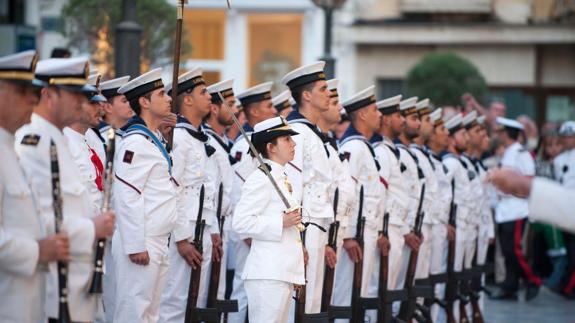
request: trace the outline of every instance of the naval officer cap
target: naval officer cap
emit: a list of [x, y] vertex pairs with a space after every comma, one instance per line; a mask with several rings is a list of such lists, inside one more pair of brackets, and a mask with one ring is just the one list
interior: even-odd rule
[[299, 133], [293, 130], [286, 120], [282, 117], [278, 116], [260, 122], [254, 125], [254, 131], [251, 137], [252, 142], [256, 147], [264, 145], [270, 142], [274, 139], [283, 136], [291, 136], [299, 134]]
[[483, 115], [476, 118], [477, 122], [480, 126], [485, 126], [486, 117]]
[[430, 100], [427, 98], [416, 103], [415, 107], [416, 107], [417, 112], [419, 115], [421, 117], [430, 113], [431, 113]]
[[221, 103], [220, 93], [224, 100], [230, 97], [234, 96], [233, 85], [234, 79], [227, 79], [229, 80], [222, 81], [211, 85], [206, 88], [208, 92], [211, 96], [212, 103], [217, 104]]
[[118, 94], [124, 94], [127, 100], [131, 101], [135, 99], [148, 93], [158, 89], [164, 87], [161, 76], [162, 74], [162, 68], [156, 68], [135, 78], [121, 86], [118, 90]]
[[38, 54], [33, 50], [29, 50], [18, 53], [0, 57], [0, 80], [4, 80], [9, 81], [23, 83], [30, 83], [39, 86], [43, 85], [41, 81], [35, 78], [35, 72], [38, 60]]
[[88, 84], [89, 68], [88, 58], [52, 58], [50, 59], [42, 60], [38, 62], [36, 70], [36, 77], [40, 80], [51, 86], [54, 86], [68, 91], [77, 92], [81, 92], [90, 97], [98, 90], [92, 85]]
[[376, 87], [372, 85], [358, 93], [346, 101], [342, 103], [343, 108], [344, 108], [348, 115], [353, 112], [368, 106], [375, 103], [375, 95], [374, 91]]
[[339, 84], [339, 80], [337, 79], [331, 79], [326, 81], [328, 90], [330, 91], [330, 98], [337, 98], [339, 97], [338, 90], [337, 88]]
[[504, 129], [524, 130], [524, 126], [519, 122], [515, 120], [507, 118], [501, 117], [497, 117], [496, 119], [496, 123], [499, 127], [499, 129], [506, 128]]
[[272, 98], [272, 103], [277, 111], [278, 113], [283, 110], [287, 108], [291, 108], [292, 107], [292, 103], [290, 101], [291, 96], [291, 92], [290, 90], [286, 90], [284, 91], [278, 95]]
[[118, 93], [119, 88], [128, 82], [130, 78], [130, 76], [125, 76], [121, 77], [102, 82], [100, 84], [100, 88], [102, 95], [104, 95], [108, 100], [116, 96], [120, 95], [122, 94]]
[[271, 93], [271, 89], [274, 82], [265, 82], [252, 87], [237, 95], [237, 97], [240, 101], [242, 106], [245, 108], [250, 104], [270, 99], [272, 98]]
[[[205, 85], [206, 83], [202, 75], [203, 72], [201, 68], [195, 67], [185, 73], [179, 76], [178, 78], [177, 91], [178, 95], [183, 93], [187, 91], [187, 92], [191, 92], [194, 88], [200, 85]], [[165, 86], [166, 94], [171, 95], [173, 84], [170, 83]]]
[[402, 97], [402, 95], [397, 95], [392, 97], [376, 102], [377, 107], [383, 115], [389, 115], [395, 113], [399, 111], [399, 105], [401, 101]]
[[453, 135], [460, 130], [463, 129], [463, 122], [462, 124], [463, 117], [461, 113], [454, 114], [451, 118], [446, 121], [445, 122], [445, 126], [449, 132], [450, 135]]
[[475, 110], [468, 113], [463, 117], [462, 122], [466, 130], [469, 130], [476, 126], [480, 125], [479, 124], [477, 121], [477, 113]]
[[565, 121], [561, 126], [558, 133], [561, 136], [575, 136], [575, 121]]
[[400, 111], [403, 116], [409, 116], [409, 115], [417, 113], [417, 110], [416, 105], [418, 101], [418, 97], [414, 96], [406, 99], [400, 102], [400, 106], [399, 107]]
[[325, 62], [320, 61], [315, 63], [303, 66], [300, 67], [288, 73], [282, 78], [281, 83], [289, 87], [292, 91], [297, 88], [314, 82], [326, 79], [324, 71]]
[[438, 108], [429, 114], [430, 118], [430, 120], [434, 126], [435, 128], [444, 124], [444, 122], [442, 118], [442, 109], [440, 108]]

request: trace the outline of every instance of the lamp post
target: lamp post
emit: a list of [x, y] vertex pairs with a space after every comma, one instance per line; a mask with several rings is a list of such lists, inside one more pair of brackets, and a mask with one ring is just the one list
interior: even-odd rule
[[122, 21], [117, 25], [116, 30], [115, 59], [115, 70], [116, 76], [130, 75], [133, 77], [140, 75], [140, 55], [141, 51], [140, 44], [142, 29], [138, 23], [136, 17], [136, 0], [122, 0]]
[[335, 75], [335, 59], [331, 54], [332, 36], [333, 18], [333, 14], [334, 10], [339, 9], [344, 4], [346, 0], [312, 0], [315, 5], [321, 8], [324, 12], [325, 17], [324, 22], [325, 31], [324, 36], [324, 54], [322, 60], [326, 62], [324, 70], [327, 77], [332, 79]]

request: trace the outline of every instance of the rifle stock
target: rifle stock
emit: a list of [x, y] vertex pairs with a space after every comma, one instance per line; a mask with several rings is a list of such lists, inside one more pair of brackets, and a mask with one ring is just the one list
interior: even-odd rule
[[[335, 269], [330, 267], [326, 263], [324, 271], [324, 278], [322, 291], [321, 312], [328, 312], [333, 292]], [[339, 195], [339, 190], [337, 187], [334, 194], [334, 202], [333, 206], [334, 210], [334, 222], [330, 224], [328, 236], [328, 246], [337, 252], [337, 237], [339, 226], [339, 221], [337, 221], [337, 214]]]
[[[378, 322], [382, 323], [386, 322], [386, 318], [390, 313], [385, 313], [386, 306], [386, 302], [388, 287], [389, 263], [389, 255], [383, 255], [383, 253], [380, 257], [379, 279], [378, 294], [379, 301], [380, 306], [378, 310]], [[382, 235], [387, 239], [388, 237], [388, 233], [389, 213], [386, 212], [384, 215]]]
[[[304, 323], [305, 315], [306, 292], [306, 286], [305, 284], [296, 288], [296, 298], [295, 296], [296, 304], [296, 310], [295, 314], [294, 323]], [[301, 240], [303, 245], [305, 246], [305, 231], [300, 231]], [[304, 275], [307, 268], [305, 265], [304, 270]]]
[[[185, 323], [199, 322], [196, 316], [197, 302], [198, 298], [201, 273], [201, 264], [191, 269], [190, 281], [188, 291], [188, 296], [185, 315]], [[196, 249], [201, 254], [203, 254], [203, 236], [205, 224], [205, 220], [202, 217], [205, 189], [203, 185], [202, 185], [200, 190], [199, 205], [197, 220], [196, 222], [194, 239], [192, 243]]]
[[[361, 294], [362, 279], [363, 265], [363, 256], [354, 264], [354, 269], [352, 293], [352, 318], [351, 322], [363, 322], [363, 313], [360, 300]], [[356, 234], [355, 239], [359, 245], [363, 254], [364, 242], [364, 228], [366, 220], [362, 215], [363, 213], [364, 188], [362, 185], [360, 189], [359, 206], [357, 223]]]
[[[217, 299], [217, 293], [219, 288], [219, 284], [221, 267], [221, 261], [216, 262], [212, 261], [209, 286], [208, 291], [207, 303], [207, 307], [215, 307]], [[223, 185], [221, 182], [218, 189], [218, 202], [217, 206], [216, 215], [220, 229], [220, 235], [223, 241], [223, 226], [221, 225], [223, 221], [223, 217], [221, 214], [223, 194]]]
[[[455, 323], [456, 321], [454, 315], [454, 302], [457, 296], [457, 280], [454, 274], [455, 246], [455, 239], [448, 241], [447, 269], [448, 279], [446, 284], [445, 293], [445, 301], [446, 305], [445, 308], [447, 323]], [[448, 224], [454, 227], [456, 226], [457, 203], [456, 205], [454, 201], [455, 183], [454, 178], [451, 183], [452, 187], [452, 199], [450, 205], [449, 217]]]

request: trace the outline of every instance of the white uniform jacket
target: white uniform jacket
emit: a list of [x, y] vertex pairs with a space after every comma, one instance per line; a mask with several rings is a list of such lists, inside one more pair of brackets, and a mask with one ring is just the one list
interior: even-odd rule
[[350, 174], [355, 183], [355, 201], [354, 206], [351, 212], [350, 220], [347, 231], [344, 234], [344, 238], [351, 238], [355, 237], [357, 229], [358, 213], [360, 189], [363, 185], [364, 192], [363, 209], [362, 215], [366, 220], [365, 226], [375, 232], [380, 231], [383, 227], [383, 212], [385, 205], [385, 186], [379, 174], [379, 163], [376, 159], [370, 143], [369, 143], [351, 124], [342, 137], [339, 146], [341, 154], [349, 163]]
[[471, 188], [469, 174], [463, 165], [463, 164], [459, 157], [447, 152], [443, 157], [443, 163], [447, 169], [447, 176], [450, 183], [454, 180], [455, 188], [454, 193], [455, 195], [454, 202], [457, 206], [456, 226], [461, 229], [467, 228], [469, 220], [468, 219], [471, 212], [469, 198], [473, 198]]
[[[305, 284], [303, 250], [299, 230], [294, 226], [283, 228], [283, 215], [286, 208], [280, 197], [273, 187], [271, 182], [262, 170], [256, 170], [247, 179], [242, 189], [242, 196], [236, 207], [233, 218], [233, 229], [240, 235], [252, 239], [250, 251], [245, 264], [242, 279], [247, 280], [257, 279], [266, 280], [277, 280], [300, 285]], [[285, 184], [287, 177], [284, 172], [285, 167], [266, 159], [271, 168], [271, 173], [281, 191], [288, 198], [291, 207], [297, 205], [297, 201], [290, 194]]]
[[[62, 131], [37, 114], [32, 114], [31, 123], [20, 128], [16, 134], [16, 150], [20, 158], [20, 162], [31, 187], [33, 187], [39, 212], [46, 226], [46, 234], [55, 234], [55, 222], [53, 206], [50, 158], [50, 141], [53, 140], [57, 148], [60, 176], [60, 181], [63, 205], [63, 228], [69, 236], [71, 260], [68, 267], [68, 301], [71, 319], [75, 321], [93, 321], [96, 310], [96, 299], [87, 293], [93, 270], [93, 245], [95, 237], [94, 225], [91, 219], [93, 215], [92, 204], [89, 194], [82, 182], [80, 173], [70, 153], [69, 144]], [[54, 262], [49, 265], [49, 274], [47, 278], [46, 295], [46, 316], [53, 318], [58, 318], [58, 289], [57, 266]]]
[[39, 253], [38, 240], [44, 237], [44, 225], [36, 210], [33, 194], [27, 182], [23, 171], [18, 162], [14, 148], [14, 136], [0, 127], [0, 148], [2, 152], [0, 167], [0, 294], [2, 298], [0, 305], [0, 322], [36, 323], [42, 319], [44, 299], [43, 293], [45, 278], [38, 265]]
[[381, 165], [380, 175], [387, 183], [385, 212], [390, 213], [389, 224], [399, 227], [402, 235], [409, 233], [410, 227], [407, 221], [409, 198], [407, 191], [407, 182], [403, 180], [402, 173], [406, 171], [406, 166], [400, 160], [400, 152], [389, 138], [382, 137], [375, 139], [372, 142], [377, 159]]
[[[515, 142], [506, 149], [501, 160], [501, 167], [514, 169], [516, 171], [526, 176], [535, 176], [535, 164], [533, 159], [529, 152], [525, 149], [517, 142]], [[527, 200], [508, 195], [500, 194], [500, 200], [496, 208], [495, 219], [497, 223], [512, 221], [525, 218], [528, 216], [529, 212]]]
[[106, 152], [104, 144], [105, 142], [105, 137], [101, 136], [99, 129], [89, 128], [84, 135], [85, 135], [85, 139], [88, 145], [93, 149], [94, 149], [103, 164], [106, 162]]
[[334, 196], [336, 188], [338, 189], [338, 203], [335, 218], [339, 223], [338, 237], [341, 237], [340, 233], [346, 231], [349, 224], [349, 220], [352, 208], [355, 202], [355, 185], [349, 171], [349, 161], [345, 159], [341, 158], [336, 148], [329, 144], [326, 146], [330, 153], [329, 160], [334, 178], [334, 185], [330, 192], [330, 200], [334, 202]]
[[[407, 191], [409, 198], [407, 218], [407, 222], [411, 229], [413, 228], [417, 214], [417, 210], [421, 193], [421, 188], [425, 178], [419, 178], [420, 169], [418, 164], [419, 162], [413, 153], [404, 145], [400, 141], [396, 141], [396, 146], [400, 153], [400, 160], [406, 167], [406, 171], [402, 173], [403, 175], [403, 179], [407, 184]], [[427, 187], [425, 193], [427, 196]]]
[[575, 149], [570, 149], [572, 150], [565, 151], [556, 157], [553, 162], [555, 175], [555, 179], [557, 180], [564, 186], [571, 189], [575, 189]]
[[438, 183], [438, 193], [436, 202], [437, 210], [433, 217], [433, 224], [447, 224], [449, 219], [449, 215], [452, 196], [452, 189], [451, 182], [447, 175], [448, 170], [439, 157], [432, 153], [431, 159], [434, 164], [435, 168], [435, 172]]
[[202, 218], [206, 224], [206, 228], [215, 233], [219, 232], [215, 215], [216, 201], [217, 197], [216, 178], [217, 167], [212, 157], [215, 152], [215, 148], [208, 144], [209, 137], [201, 130], [197, 129], [182, 116], [178, 116], [178, 122], [174, 131], [174, 149], [172, 153], [174, 163], [173, 176], [179, 184], [178, 191], [179, 200], [178, 211], [178, 222], [185, 225], [178, 226], [174, 232], [175, 241], [194, 238], [194, 233], [190, 229], [195, 228], [200, 203], [199, 198], [201, 187], [204, 186], [205, 193], [204, 197]]
[[418, 161], [418, 164], [425, 177], [423, 180], [425, 183], [425, 191], [424, 200], [422, 205], [422, 209], [425, 213], [423, 220], [423, 223], [430, 224], [434, 223], [434, 219], [439, 211], [438, 209], [439, 205], [436, 201], [438, 200], [438, 180], [435, 171], [435, 166], [432, 162], [426, 147], [421, 147], [411, 143], [410, 148], [411, 152], [415, 155]]
[[[138, 131], [125, 133], [119, 144], [114, 164], [115, 178], [113, 185], [113, 191], [117, 223], [117, 232], [122, 242], [122, 248], [125, 255], [147, 251], [147, 237], [166, 237], [175, 229], [177, 215], [176, 214], [177, 196], [176, 189], [177, 183], [170, 175], [168, 161], [160, 149], [154, 143], [151, 137]], [[144, 124], [140, 117], [133, 117], [129, 124]]]

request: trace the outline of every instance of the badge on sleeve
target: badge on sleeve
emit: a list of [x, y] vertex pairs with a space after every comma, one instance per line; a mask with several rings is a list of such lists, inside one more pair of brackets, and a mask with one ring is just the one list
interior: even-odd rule
[[134, 152], [129, 150], [126, 150], [123, 158], [123, 162], [128, 163], [126, 164], [131, 164], [134, 154]]
[[350, 152], [344, 152], [339, 154], [339, 157], [341, 161], [347, 160], [349, 161], [351, 154]]
[[40, 136], [35, 134], [30, 134], [26, 135], [22, 138], [21, 143], [23, 145], [37, 146], [39, 142], [40, 138]]
[[242, 152], [241, 151], [237, 151], [235, 155], [235, 158], [236, 162], [242, 161], [241, 160], [242, 156]]

